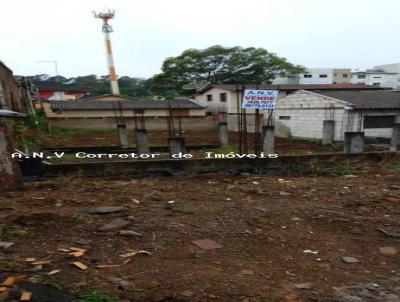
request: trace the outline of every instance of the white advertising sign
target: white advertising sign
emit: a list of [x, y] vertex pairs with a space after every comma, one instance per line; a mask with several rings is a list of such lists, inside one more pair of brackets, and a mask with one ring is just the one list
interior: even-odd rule
[[242, 108], [245, 109], [274, 109], [278, 95], [278, 90], [245, 90], [244, 92], [242, 104]]

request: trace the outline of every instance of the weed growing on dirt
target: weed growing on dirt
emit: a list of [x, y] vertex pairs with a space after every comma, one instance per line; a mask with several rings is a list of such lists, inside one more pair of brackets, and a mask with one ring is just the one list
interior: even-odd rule
[[238, 251], [239, 253], [239, 258], [243, 260], [249, 261], [253, 259], [254, 258], [253, 255], [252, 255], [248, 252], [245, 250], [240, 250]]
[[332, 168], [319, 168], [318, 170], [318, 174], [323, 175], [340, 175], [340, 176], [352, 174], [362, 171], [362, 167], [359, 165], [353, 163], [349, 160], [346, 160]]
[[93, 220], [94, 219], [91, 215], [82, 213], [73, 213], [71, 216], [71, 218], [77, 221], [83, 222], [81, 221], [87, 221], [89, 222]]
[[8, 232], [8, 233], [17, 237], [32, 237], [33, 235], [33, 233], [32, 232], [28, 230], [17, 229], [13, 229]]
[[400, 162], [393, 162], [395, 163], [391, 163], [385, 166], [387, 167], [385, 168], [393, 170], [400, 171]]
[[56, 288], [60, 290], [63, 288], [60, 286], [55, 278], [55, 277], [52, 276], [45, 273], [40, 273], [38, 276], [38, 282], [42, 284], [51, 286]]
[[73, 300], [73, 302], [118, 302], [120, 301], [116, 298], [109, 296], [106, 294], [98, 290], [92, 290], [82, 295], [77, 299]]
[[5, 233], [7, 231], [8, 227], [6, 224], [1, 223], [0, 226], [0, 238], [2, 238], [2, 237]]

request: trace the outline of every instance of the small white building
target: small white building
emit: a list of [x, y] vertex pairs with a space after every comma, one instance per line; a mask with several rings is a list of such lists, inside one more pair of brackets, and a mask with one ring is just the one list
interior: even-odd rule
[[322, 129], [324, 120], [335, 120], [335, 141], [343, 141], [343, 135], [345, 131], [364, 131], [366, 137], [390, 138], [392, 134], [392, 127], [395, 121], [395, 117], [400, 115], [400, 92], [380, 90], [370, 91], [341, 91], [335, 90], [327, 91], [314, 91], [298, 90], [278, 100], [274, 115], [276, 135], [283, 137], [295, 137], [309, 139], [322, 139]]

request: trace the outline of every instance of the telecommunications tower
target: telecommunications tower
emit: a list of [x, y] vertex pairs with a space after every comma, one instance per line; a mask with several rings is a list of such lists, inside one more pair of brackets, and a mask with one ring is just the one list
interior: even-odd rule
[[115, 10], [107, 10], [97, 13], [93, 12], [94, 17], [97, 18], [102, 19], [103, 21], [102, 31], [104, 34], [105, 43], [109, 74], [109, 77], [111, 89], [111, 93], [115, 95], [119, 95], [119, 88], [115, 70], [113, 57], [110, 37], [110, 33], [113, 32], [112, 27], [108, 24], [108, 20], [112, 19], [115, 14]]

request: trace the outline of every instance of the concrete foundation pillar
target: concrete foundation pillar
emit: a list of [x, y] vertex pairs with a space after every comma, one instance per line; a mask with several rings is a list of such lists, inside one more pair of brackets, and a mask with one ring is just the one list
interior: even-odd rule
[[262, 152], [267, 155], [268, 154], [273, 154], [274, 152], [274, 142], [275, 140], [274, 135], [275, 127], [273, 126], [262, 126]]
[[128, 146], [128, 130], [126, 125], [124, 124], [118, 124], [117, 127], [119, 142], [121, 148], [127, 148]]
[[179, 152], [185, 153], [185, 139], [183, 138], [178, 137], [176, 138], [169, 138], [168, 140], [169, 152], [171, 155], [181, 153]]
[[148, 154], [150, 153], [148, 139], [148, 135], [147, 130], [143, 129], [136, 129], [135, 131], [136, 143], [137, 153], [142, 154]]
[[0, 118], [0, 191], [4, 191], [18, 189], [22, 188], [22, 177], [19, 165], [11, 156], [13, 152], [15, 152], [13, 143], [5, 121]]
[[324, 145], [328, 145], [333, 143], [334, 142], [335, 130], [335, 121], [333, 120], [324, 120], [323, 123], [323, 133], [322, 144]]
[[344, 152], [347, 153], [362, 153], [364, 150], [364, 132], [350, 132], [350, 131], [344, 133]]
[[219, 122], [217, 126], [217, 128], [219, 143], [223, 146], [229, 145], [228, 144], [229, 140], [228, 123], [226, 122]]
[[391, 139], [390, 151], [400, 151], [400, 123], [395, 123], [393, 126], [392, 138]]

